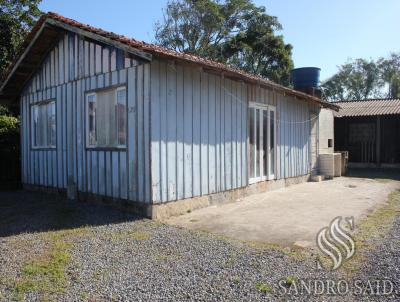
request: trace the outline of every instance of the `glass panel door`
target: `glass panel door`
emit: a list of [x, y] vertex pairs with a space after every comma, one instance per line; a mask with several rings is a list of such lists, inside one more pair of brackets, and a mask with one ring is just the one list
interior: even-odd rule
[[275, 109], [272, 107], [260, 104], [250, 106], [249, 111], [249, 146], [250, 150], [249, 159], [250, 170], [249, 181], [251, 183], [269, 179], [274, 179], [275, 171], [275, 151], [276, 147], [275, 138]]
[[260, 130], [262, 121], [260, 119], [260, 114], [261, 110], [259, 109], [255, 109], [255, 138], [256, 142], [255, 155], [255, 178], [259, 178], [261, 174], [260, 164], [262, 159], [260, 152], [262, 143], [261, 132]]
[[250, 179], [254, 178], [255, 176], [255, 158], [256, 154], [255, 147], [255, 120], [255, 108], [250, 108], [249, 113], [249, 138], [250, 152], [249, 156], [250, 174]]
[[268, 158], [268, 152], [269, 148], [268, 141], [269, 134], [268, 133], [268, 110], [267, 109], [263, 110], [262, 109], [262, 113], [263, 121], [262, 129], [263, 137], [262, 135], [263, 145], [262, 153], [263, 155], [263, 167], [262, 180], [264, 180], [268, 178], [268, 167], [269, 163]]
[[275, 156], [276, 151], [275, 134], [276, 129], [275, 125], [275, 122], [276, 118], [275, 109], [269, 108], [269, 160], [269, 172], [268, 179], [274, 179], [275, 177], [275, 161], [276, 163]]
[[262, 144], [262, 139], [260, 133], [261, 128], [260, 123], [262, 122], [260, 119], [260, 113], [262, 110], [255, 108], [250, 108], [250, 112], [249, 116], [250, 122], [250, 131], [249, 135], [250, 149], [250, 179], [256, 179], [260, 178], [261, 173], [261, 169], [260, 162], [262, 160], [261, 156], [260, 151]]

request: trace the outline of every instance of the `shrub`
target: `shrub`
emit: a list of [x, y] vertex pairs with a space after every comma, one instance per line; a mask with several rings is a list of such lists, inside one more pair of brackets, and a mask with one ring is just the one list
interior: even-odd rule
[[0, 107], [0, 113], [4, 114], [0, 116], [0, 165], [3, 169], [0, 169], [0, 189], [5, 188], [9, 189], [10, 187], [16, 185], [17, 187], [20, 180], [20, 140], [19, 129], [20, 123], [19, 118], [13, 117], [8, 110], [3, 108], [5, 107]]
[[0, 115], [0, 140], [6, 139], [8, 138], [9, 139], [15, 136], [17, 136], [18, 138], [19, 132], [19, 126], [20, 122], [18, 118], [11, 116], [4, 115]]

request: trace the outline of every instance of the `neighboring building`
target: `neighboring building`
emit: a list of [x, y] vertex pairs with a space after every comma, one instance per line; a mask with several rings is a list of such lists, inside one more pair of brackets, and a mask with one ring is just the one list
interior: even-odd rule
[[374, 167], [378, 166], [385, 167], [393, 167], [400, 166], [400, 99], [367, 99], [369, 100], [349, 101], [336, 102], [335, 104], [341, 107], [339, 112], [335, 112], [335, 150], [349, 152], [349, 165], [363, 167]]
[[41, 18], [26, 41], [24, 52], [13, 66], [0, 89], [3, 99], [19, 101], [21, 110], [22, 178], [25, 187], [42, 187], [66, 190], [69, 196], [84, 199], [111, 199], [132, 207], [151, 217], [159, 218], [188, 211], [221, 200], [235, 199], [247, 193], [307, 180], [311, 172], [317, 170], [318, 146], [318, 116], [322, 107], [337, 110], [337, 106], [308, 95], [209, 60], [176, 52], [154, 45], [141, 42], [91, 27], [49, 12]]

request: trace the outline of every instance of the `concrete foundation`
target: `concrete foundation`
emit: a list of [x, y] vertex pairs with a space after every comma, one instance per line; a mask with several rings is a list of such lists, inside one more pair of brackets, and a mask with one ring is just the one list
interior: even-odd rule
[[154, 204], [152, 207], [152, 219], [161, 220], [165, 220], [171, 217], [189, 213], [194, 210], [206, 207], [211, 205], [220, 204], [238, 201], [242, 198], [252, 194], [266, 192], [286, 187], [292, 185], [308, 181], [310, 179], [310, 175], [304, 175], [302, 176], [278, 180], [272, 180], [255, 183], [248, 186], [237, 189], [222, 192], [214, 194], [179, 200], [162, 204]]
[[[260, 182], [244, 187], [236, 189], [208, 195], [174, 201], [161, 204], [148, 204], [103, 196], [77, 191], [76, 198], [81, 201], [106, 204], [146, 217], [157, 220], [165, 220], [171, 217], [189, 213], [197, 209], [203, 208], [212, 205], [221, 204], [238, 201], [242, 198], [253, 194], [266, 192], [286, 187], [291, 185], [305, 182], [310, 180], [310, 175], [304, 175], [302, 176], [277, 180], [272, 180]], [[67, 197], [67, 190], [63, 189], [58, 189], [27, 184], [23, 184], [23, 189], [30, 191], [42, 191], [54, 194], [60, 194]]]

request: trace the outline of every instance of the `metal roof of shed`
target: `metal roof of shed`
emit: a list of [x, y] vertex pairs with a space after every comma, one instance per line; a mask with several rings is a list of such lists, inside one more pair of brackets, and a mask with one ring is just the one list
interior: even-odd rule
[[340, 108], [339, 111], [334, 113], [336, 117], [340, 118], [341, 117], [369, 116], [383, 115], [387, 115], [400, 114], [400, 99], [368, 99], [366, 100], [344, 101], [337, 102], [333, 103], [341, 107]]

